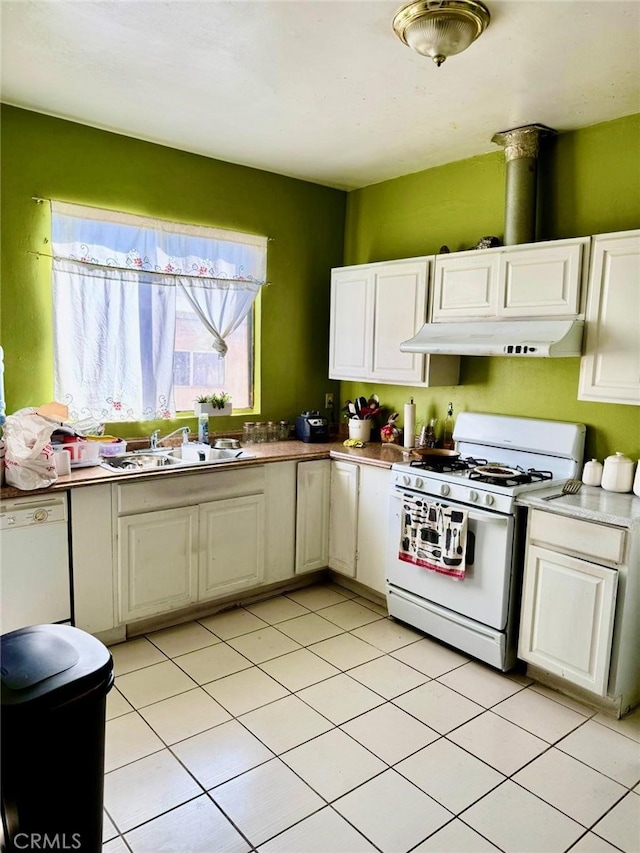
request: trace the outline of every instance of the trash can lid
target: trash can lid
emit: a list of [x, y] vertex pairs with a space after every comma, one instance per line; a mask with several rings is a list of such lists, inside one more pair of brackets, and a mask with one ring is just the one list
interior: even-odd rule
[[113, 663], [110, 653], [101, 641], [82, 630], [66, 625], [45, 624], [23, 628], [0, 636], [0, 675], [2, 707], [17, 705], [23, 707], [36, 703], [39, 709], [43, 704], [52, 707], [65, 703], [103, 685], [105, 694], [113, 684]]

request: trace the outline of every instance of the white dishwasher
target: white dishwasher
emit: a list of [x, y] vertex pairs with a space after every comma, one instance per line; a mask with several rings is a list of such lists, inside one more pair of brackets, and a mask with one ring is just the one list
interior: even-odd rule
[[71, 621], [71, 592], [67, 516], [67, 494], [9, 500], [0, 504], [0, 587], [1, 617], [0, 630], [3, 634], [28, 625]]

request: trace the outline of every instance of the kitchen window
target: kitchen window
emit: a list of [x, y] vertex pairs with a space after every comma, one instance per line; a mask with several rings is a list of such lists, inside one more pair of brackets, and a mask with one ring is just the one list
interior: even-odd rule
[[68, 405], [72, 419], [93, 418], [104, 421], [134, 421], [173, 417], [179, 411], [193, 411], [193, 401], [200, 395], [223, 390], [231, 395], [235, 409], [253, 407], [254, 304], [266, 274], [266, 238], [232, 231], [181, 224], [52, 201], [54, 356], [54, 397]]

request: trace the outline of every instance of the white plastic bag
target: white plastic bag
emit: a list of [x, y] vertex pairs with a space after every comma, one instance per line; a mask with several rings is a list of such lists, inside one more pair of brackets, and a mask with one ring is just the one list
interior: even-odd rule
[[59, 424], [55, 421], [40, 415], [32, 408], [22, 409], [7, 417], [4, 426], [5, 458], [5, 473], [6, 483], [22, 490], [31, 490], [45, 488], [53, 484], [57, 479], [57, 475], [51, 441], [51, 434]]

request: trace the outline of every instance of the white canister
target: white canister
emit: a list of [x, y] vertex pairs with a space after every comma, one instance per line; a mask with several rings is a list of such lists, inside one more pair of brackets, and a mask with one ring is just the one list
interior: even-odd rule
[[616, 452], [615, 454], [606, 458], [604, 464], [601, 484], [603, 489], [609, 491], [622, 493], [631, 492], [633, 481], [634, 462], [621, 452]]
[[352, 418], [348, 420], [349, 438], [356, 439], [366, 442], [370, 440], [372, 421], [369, 419], [364, 419]]
[[593, 459], [585, 463], [582, 476], [582, 481], [585, 485], [594, 486], [600, 486], [602, 481], [603, 465], [597, 459]]
[[640, 497], [640, 459], [637, 465], [635, 477], [633, 486], [633, 490], [634, 494]]

